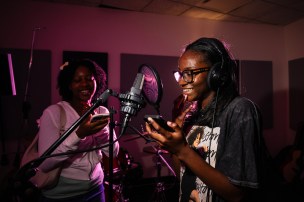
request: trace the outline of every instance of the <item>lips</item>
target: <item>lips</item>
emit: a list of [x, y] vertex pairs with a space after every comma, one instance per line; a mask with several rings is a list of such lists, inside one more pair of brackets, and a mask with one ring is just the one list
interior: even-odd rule
[[184, 94], [188, 94], [192, 92], [193, 90], [193, 88], [184, 88], [183, 91]]
[[86, 96], [90, 96], [91, 95], [91, 91], [89, 90], [81, 90], [80, 93], [81, 95]]

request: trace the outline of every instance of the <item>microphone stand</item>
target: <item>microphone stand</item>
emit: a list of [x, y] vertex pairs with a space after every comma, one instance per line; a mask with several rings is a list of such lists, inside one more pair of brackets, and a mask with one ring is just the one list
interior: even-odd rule
[[[65, 131], [62, 136], [61, 136], [42, 154], [38, 159], [31, 161], [23, 166], [19, 170], [16, 174], [14, 179], [15, 183], [16, 186], [22, 185], [22, 182], [26, 182], [32, 177], [36, 174], [36, 168], [40, 165], [41, 165], [44, 160], [69, 136], [82, 122], [85, 119], [99, 106], [107, 100], [109, 96], [113, 94], [112, 90], [108, 89], [107, 89], [88, 110]], [[110, 123], [110, 143], [113, 143], [113, 123]], [[113, 161], [110, 159], [110, 168], [113, 167]], [[110, 156], [111, 158], [111, 155], [113, 160], [113, 152], [111, 152], [110, 151]], [[113, 151], [113, 145], [110, 144], [110, 148], [112, 147], [111, 151]], [[111, 119], [113, 119], [113, 115], [110, 114]], [[23, 188], [21, 187], [16, 187], [18, 192], [18, 188]], [[113, 172], [111, 169], [109, 172]], [[114, 174], [109, 174], [112, 175]]]
[[157, 160], [156, 164], [157, 170], [157, 181], [155, 190], [149, 202], [165, 202], [167, 201], [165, 195], [165, 187], [164, 182], [161, 182], [161, 161], [163, 162], [172, 173], [174, 176], [175, 178], [176, 176], [176, 175], [174, 171], [169, 164], [162, 155], [162, 153], [163, 153], [161, 149], [158, 149], [154, 146], [152, 146], [152, 147], [157, 155]]
[[9, 161], [9, 160], [6, 153], [6, 148], [4, 132], [3, 125], [2, 108], [2, 98], [0, 94], [0, 135], [1, 139], [2, 153], [1, 160], [0, 162], [1, 166], [5, 166], [8, 165]]
[[110, 112], [110, 122], [109, 126], [110, 130], [109, 145], [109, 184], [108, 197], [110, 202], [112, 201], [113, 197], [113, 157], [113, 143], [114, 139], [113, 138], [114, 134], [113, 133], [115, 125], [113, 114], [115, 113], [115, 111], [113, 107], [111, 107]]

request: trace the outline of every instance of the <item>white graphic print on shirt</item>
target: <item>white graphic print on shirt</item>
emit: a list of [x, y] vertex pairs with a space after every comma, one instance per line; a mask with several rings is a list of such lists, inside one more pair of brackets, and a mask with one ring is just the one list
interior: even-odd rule
[[[215, 167], [216, 159], [215, 160], [216, 155], [218, 142], [218, 138], [220, 133], [220, 128], [218, 127], [213, 128], [213, 132], [211, 127], [204, 126], [193, 126], [188, 134], [186, 138], [189, 145], [199, 153], [206, 161], [209, 164], [213, 167]], [[198, 178], [197, 177], [195, 182], [196, 188], [196, 190], [199, 197], [199, 202], [203, 202], [207, 201], [207, 196], [209, 195], [209, 199], [208, 201], [212, 201], [212, 194], [211, 189], [209, 192], [207, 186]], [[181, 168], [181, 180], [186, 168], [183, 165]], [[210, 149], [211, 147], [210, 152], [209, 151], [209, 147]], [[211, 155], [208, 154], [210, 153]]]

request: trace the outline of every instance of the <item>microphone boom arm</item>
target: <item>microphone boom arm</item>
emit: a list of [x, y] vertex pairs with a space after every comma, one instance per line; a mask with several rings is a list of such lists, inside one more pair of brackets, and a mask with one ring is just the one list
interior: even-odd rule
[[[110, 95], [112, 94], [112, 90], [108, 89], [107, 90], [102, 93], [102, 94], [92, 106], [75, 122], [63, 133], [63, 135], [54, 142], [41, 156], [42, 157], [44, 157], [50, 155], [65, 139], [81, 124], [83, 120], [89, 116], [94, 110], [107, 100]], [[38, 166], [42, 163], [41, 161]]]
[[77, 120], [64, 132], [62, 136], [61, 136], [43, 153], [39, 158], [39, 160], [34, 160], [26, 164], [22, 167], [20, 169], [17, 173], [17, 179], [21, 177], [22, 175], [24, 176], [20, 179], [27, 181], [28, 180], [36, 174], [35, 170], [32, 169], [34, 169], [41, 165], [44, 160], [45, 160], [47, 156], [51, 155], [51, 154], [77, 127], [81, 124], [84, 119], [88, 117], [90, 113], [91, 113], [99, 106], [107, 100], [109, 96], [113, 94], [113, 91], [110, 89], [105, 90], [102, 94], [90, 108]]

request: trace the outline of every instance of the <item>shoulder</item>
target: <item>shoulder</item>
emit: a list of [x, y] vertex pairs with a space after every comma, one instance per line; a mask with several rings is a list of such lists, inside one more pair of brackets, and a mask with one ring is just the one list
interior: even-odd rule
[[37, 121], [39, 128], [43, 122], [46, 123], [46, 122], [50, 122], [50, 121], [55, 123], [58, 119], [60, 115], [60, 109], [58, 105], [56, 104], [51, 104], [53, 105], [49, 105], [48, 107], [43, 110], [43, 112], [41, 116]]
[[50, 105], [45, 109], [43, 114], [50, 114], [54, 115], [56, 114], [60, 114], [60, 111], [61, 109], [66, 110], [68, 103], [64, 101], [61, 101], [55, 104]]
[[244, 106], [246, 107], [255, 105], [255, 103], [249, 99], [245, 97], [239, 96], [235, 97], [230, 103], [231, 106]]
[[258, 107], [254, 102], [249, 99], [244, 97], [238, 96], [232, 100], [226, 108], [223, 113], [223, 118], [230, 118], [229, 120], [235, 121], [240, 119], [244, 121], [246, 120], [257, 119], [255, 120], [261, 119], [261, 115], [260, 111]]
[[249, 111], [253, 110], [256, 111], [257, 109], [258, 111], [257, 106], [254, 102], [247, 98], [239, 96], [237, 96], [231, 101], [227, 107], [228, 110], [244, 111], [251, 110]]
[[59, 109], [58, 103], [50, 105], [43, 111], [51, 112], [52, 113], [58, 111]]

